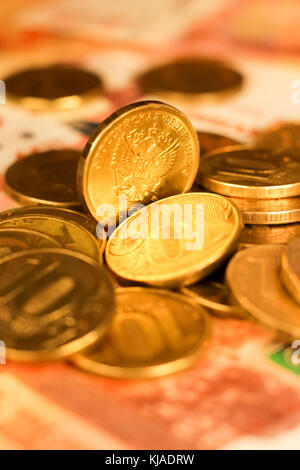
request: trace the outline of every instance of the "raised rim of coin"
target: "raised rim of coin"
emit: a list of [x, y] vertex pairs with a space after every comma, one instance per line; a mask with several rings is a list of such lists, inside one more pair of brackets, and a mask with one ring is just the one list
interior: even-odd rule
[[[15, 177], [18, 171], [26, 178], [23, 173], [27, 173], [24, 169], [28, 164], [30, 169], [30, 165], [35, 161], [43, 161], [39, 159], [47, 159], [51, 161], [51, 157], [54, 153], [58, 155], [65, 152], [72, 153], [78, 157], [73, 159], [79, 161], [80, 154], [80, 150], [63, 148], [61, 149], [54, 149], [41, 152], [36, 152], [27, 155], [23, 158], [12, 163], [7, 169], [4, 175], [4, 189], [11, 198], [23, 205], [30, 205], [35, 204], [40, 205], [47, 205], [65, 208], [80, 207], [79, 197], [72, 200], [56, 201], [49, 199], [38, 198], [38, 195], [34, 195], [26, 194], [26, 190], [22, 191], [23, 188], [18, 187], [18, 181]], [[76, 170], [74, 173], [74, 178], [73, 191], [76, 192]], [[37, 184], [38, 177], [36, 178], [35, 184]], [[77, 161], [75, 167], [77, 169]], [[58, 167], [56, 171], [60, 171]]]
[[74, 354], [87, 348], [96, 342], [105, 334], [109, 327], [114, 311], [115, 306], [113, 285], [110, 277], [105, 269], [90, 257], [77, 252], [62, 248], [43, 248], [41, 249], [25, 250], [0, 258], [0, 266], [6, 262], [16, 258], [42, 253], [55, 253], [76, 258], [88, 264], [98, 271], [104, 274], [105, 279], [111, 290], [111, 304], [106, 305], [107, 309], [106, 310], [107, 315], [104, 321], [100, 323], [99, 328], [91, 330], [82, 337], [76, 339], [68, 344], [64, 344], [52, 350], [46, 351], [27, 351], [12, 349], [8, 347], [6, 349], [7, 357], [11, 360], [21, 362], [40, 362], [57, 360], [71, 356]]
[[[191, 299], [179, 293], [162, 289], [138, 287], [127, 287], [125, 288], [118, 288], [115, 290], [116, 298], [116, 305], [118, 294], [125, 292], [138, 292], [145, 291], [162, 296], [171, 297], [181, 302], [185, 302], [199, 311], [204, 319], [204, 331], [202, 339], [199, 343], [197, 349], [189, 355], [165, 363], [139, 367], [127, 367], [113, 366], [93, 361], [94, 360], [88, 358], [88, 350], [84, 353], [80, 353], [73, 356], [71, 360], [76, 366], [83, 370], [91, 373], [116, 379], [146, 379], [155, 378], [175, 373], [190, 367], [201, 357], [204, 351], [204, 344], [210, 336], [211, 330], [211, 321], [207, 312], [203, 307], [196, 303]], [[101, 343], [98, 345], [101, 347]]]
[[[242, 217], [240, 211], [236, 206], [221, 195], [210, 193], [186, 193], [169, 197], [155, 202], [147, 206], [136, 212], [121, 223], [114, 232], [112, 237], [107, 240], [105, 255], [107, 265], [112, 272], [120, 279], [127, 281], [135, 282], [141, 284], [148, 284], [153, 286], [171, 288], [194, 283], [208, 275], [223, 263], [237, 247], [240, 234], [243, 227]], [[183, 198], [197, 197], [211, 199], [228, 203], [234, 215], [234, 225], [232, 231], [228, 237], [226, 244], [220, 251], [210, 256], [207, 265], [203, 266], [203, 259], [194, 264], [194, 270], [182, 268], [175, 276], [173, 272], [166, 273], [158, 279], [157, 273], [146, 277], [142, 275], [136, 276], [127, 274], [126, 277], [112, 267], [112, 264], [109, 259], [110, 254], [109, 252], [112, 241], [118, 237], [119, 231], [123, 229], [126, 224], [130, 225], [130, 222], [140, 215], [142, 211], [150, 211], [154, 205], [163, 204]], [[144, 239], [138, 239], [139, 241]]]
[[126, 115], [134, 112], [139, 108], [143, 109], [150, 108], [161, 110], [162, 108], [171, 112], [182, 120], [187, 128], [189, 128], [194, 145], [196, 150], [195, 155], [195, 165], [181, 193], [187, 192], [193, 185], [199, 166], [199, 142], [196, 132], [187, 116], [179, 110], [173, 106], [157, 100], [145, 100], [132, 103], [121, 108], [116, 111], [109, 116], [95, 129], [83, 150], [79, 160], [77, 176], [77, 184], [79, 192], [79, 195], [84, 206], [92, 215], [96, 220], [98, 219], [97, 212], [92, 203], [89, 195], [88, 184], [88, 175], [96, 150], [104, 136], [109, 132], [114, 125]]
[[[259, 186], [243, 184], [225, 181], [218, 179], [212, 175], [207, 175], [203, 170], [203, 165], [215, 156], [242, 151], [249, 152], [273, 152], [269, 149], [259, 149], [251, 145], [236, 145], [214, 150], [205, 154], [200, 163], [198, 174], [196, 178], [196, 182], [207, 189], [218, 194], [231, 197], [261, 199], [272, 199], [287, 198], [296, 196], [300, 196], [300, 181], [296, 181], [291, 183], [276, 185], [272, 184], [263, 186], [264, 185]], [[289, 149], [283, 149], [277, 152], [273, 151], [274, 155], [289, 151]]]

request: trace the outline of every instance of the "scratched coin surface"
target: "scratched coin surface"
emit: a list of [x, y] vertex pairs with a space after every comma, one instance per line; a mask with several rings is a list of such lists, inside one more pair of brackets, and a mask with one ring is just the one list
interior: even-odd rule
[[5, 189], [11, 197], [23, 205], [40, 204], [47, 204], [55, 206], [68, 207], [72, 207], [80, 206], [77, 190], [76, 181], [77, 168], [80, 154], [80, 151], [69, 149], [58, 149], [32, 154], [12, 164], [7, 170], [5, 174], [4, 181]]
[[152, 204], [140, 210], [123, 222], [116, 230], [107, 242], [106, 251], [106, 260], [109, 268], [119, 277], [130, 281], [171, 288], [193, 283], [209, 274], [224, 262], [236, 248], [242, 225], [241, 216], [237, 208], [222, 196], [205, 193], [190, 193], [171, 197]]
[[191, 57], [179, 59], [169, 63], [160, 65], [144, 72], [137, 79], [137, 84], [143, 94], [155, 96], [162, 96], [170, 100], [197, 100], [214, 101], [229, 96], [240, 89], [243, 83], [243, 76], [236, 70], [227, 64], [216, 60], [211, 60], [199, 57]]
[[269, 148], [277, 150], [280, 149], [292, 148], [290, 149], [296, 148], [300, 149], [300, 123], [284, 123], [286, 124], [274, 125], [267, 129], [259, 133], [256, 138], [255, 143], [258, 147], [263, 148]]
[[230, 294], [228, 286], [224, 282], [223, 276], [219, 274], [221, 270], [222, 274], [224, 269], [222, 269], [217, 271], [207, 278], [197, 283], [190, 286], [181, 288], [182, 293], [194, 299], [194, 301], [207, 308], [209, 313], [222, 318], [234, 318], [241, 319], [245, 318], [245, 314], [238, 306], [230, 304]]
[[259, 149], [240, 146], [228, 147], [223, 151], [218, 149], [207, 154], [201, 160], [197, 180], [199, 184], [212, 191], [229, 196], [247, 198], [267, 199], [286, 198], [300, 195], [300, 158], [296, 156], [288, 150], [276, 151]]
[[203, 352], [203, 344], [210, 332], [210, 322], [205, 310], [186, 297], [179, 294], [157, 289], [132, 287], [116, 289], [116, 312], [113, 318], [108, 334], [101, 343], [96, 344], [83, 353], [74, 356], [74, 361], [76, 365], [84, 370], [100, 375], [116, 378], [129, 379], [143, 379], [161, 376], [185, 369], [197, 361]]
[[239, 145], [240, 142], [232, 138], [218, 134], [202, 131], [197, 131], [197, 133], [201, 150], [201, 155], [205, 155], [207, 153], [216, 149], [234, 145]]
[[78, 185], [84, 201], [91, 214], [99, 221], [107, 220], [112, 216], [105, 211], [101, 212], [98, 208], [109, 204], [115, 210], [117, 218], [120, 212], [120, 199], [125, 200], [127, 207], [140, 203], [145, 205], [159, 199], [175, 194], [185, 192], [191, 188], [196, 175], [199, 163], [199, 146], [196, 132], [187, 117], [182, 113], [173, 107], [157, 101], [145, 101], [131, 104], [122, 108], [101, 123], [86, 145], [79, 163], [78, 172]]
[[37, 213], [33, 215], [28, 214], [20, 215], [12, 215], [5, 219], [0, 221], [0, 229], [7, 227], [26, 228], [39, 231], [52, 237], [64, 248], [78, 252], [89, 256], [98, 262], [102, 262], [102, 252], [99, 240], [83, 227], [69, 220], [47, 215]]
[[262, 245], [248, 248], [238, 252], [229, 263], [226, 274], [226, 279], [235, 300], [242, 308], [258, 321], [272, 328], [281, 332], [298, 338], [300, 334], [300, 307], [289, 295], [281, 283], [279, 272], [282, 254], [285, 250], [285, 246], [273, 245]]
[[242, 231], [240, 239], [240, 247], [245, 247], [248, 245], [271, 244], [286, 244], [295, 238], [300, 237], [300, 223], [295, 223], [293, 224], [277, 225], [273, 226], [263, 225], [245, 225]]
[[7, 256], [15, 252], [22, 251], [30, 249], [49, 248], [54, 247], [61, 247], [61, 245], [52, 237], [41, 232], [29, 229], [19, 228], [13, 227], [15, 228], [0, 228], [0, 258]]
[[92, 98], [100, 97], [103, 91], [102, 81], [99, 76], [89, 71], [68, 65], [56, 64], [43, 66], [18, 71], [5, 78], [5, 82], [7, 94], [7, 98], [17, 103], [26, 108], [40, 110], [60, 110], [76, 108], [88, 100]]
[[286, 250], [284, 250], [282, 254], [281, 271], [281, 278], [285, 287], [290, 294], [294, 300], [300, 304], [300, 237], [293, 240], [287, 245]]
[[244, 224], [257, 224], [261, 225], [266, 224], [270, 225], [279, 224], [287, 224], [300, 222], [300, 197], [273, 199], [257, 199], [233, 197], [229, 199], [239, 208], [243, 215]]
[[57, 359], [71, 355], [89, 346], [99, 339], [108, 329], [114, 310], [114, 291], [109, 277], [104, 269], [88, 257], [67, 250], [56, 248], [45, 248], [43, 249], [22, 251], [0, 259], [0, 336], [6, 344], [7, 356], [13, 360], [24, 361], [36, 361]]

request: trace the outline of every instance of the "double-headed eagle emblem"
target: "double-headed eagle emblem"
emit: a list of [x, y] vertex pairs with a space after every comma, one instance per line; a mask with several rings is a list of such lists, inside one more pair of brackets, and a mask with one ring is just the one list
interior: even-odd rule
[[177, 133], [165, 126], [160, 130], [155, 123], [153, 126], [147, 129], [134, 129], [129, 132], [122, 131], [113, 152], [111, 162], [111, 166], [113, 170], [114, 182], [114, 190], [117, 195], [126, 197], [129, 205], [138, 202], [146, 204], [154, 201], [159, 198], [159, 191], [162, 187], [164, 182], [170, 175], [174, 169], [178, 156], [178, 151], [180, 147], [180, 140]]

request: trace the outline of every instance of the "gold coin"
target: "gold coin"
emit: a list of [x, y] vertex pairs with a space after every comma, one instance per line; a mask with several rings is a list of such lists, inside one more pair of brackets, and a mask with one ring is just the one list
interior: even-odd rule
[[218, 271], [208, 278], [196, 284], [186, 287], [181, 288], [182, 293], [194, 299], [194, 301], [207, 308], [210, 314], [223, 318], [231, 318], [244, 319], [246, 314], [238, 307], [230, 304], [230, 293], [227, 285], [223, 281]]
[[122, 108], [105, 120], [96, 130], [86, 145], [79, 163], [78, 174], [78, 183], [80, 191], [87, 207], [92, 215], [98, 220], [107, 220], [110, 216], [103, 215], [99, 209], [108, 206], [114, 208], [117, 218], [119, 214], [120, 198], [124, 199], [129, 208], [137, 203], [146, 204], [170, 195], [185, 192], [191, 188], [196, 175], [199, 163], [199, 146], [196, 132], [187, 117], [182, 113], [173, 107], [157, 101], [145, 101], [131, 104]]
[[294, 300], [300, 304], [300, 238], [296, 238], [287, 245], [286, 250], [282, 252], [281, 274], [281, 278], [285, 287], [290, 294]]
[[276, 150], [281, 149], [285, 149], [289, 148], [291, 149], [300, 148], [300, 124], [294, 123], [286, 123], [279, 125], [274, 125], [267, 129], [259, 133], [256, 138], [255, 143], [258, 147], [263, 148], [268, 148]]
[[72, 149], [59, 149], [39, 153], [35, 153], [15, 162], [7, 169], [4, 179], [5, 189], [11, 197], [23, 205], [38, 204], [46, 204], [64, 207], [80, 206], [76, 184], [76, 175], [80, 152]]
[[[60, 208], [51, 206], [44, 206], [27, 206], [19, 208], [10, 209], [5, 211], [0, 212], [0, 222], [5, 221], [11, 217], [15, 217], [27, 215], [44, 215], [57, 218], [65, 219], [80, 225], [89, 231], [95, 236], [97, 229], [97, 225], [94, 219], [82, 213], [68, 209], [64, 208]], [[102, 248], [103, 252], [105, 244], [105, 240], [98, 240]]]
[[226, 136], [218, 134], [207, 132], [201, 131], [197, 131], [197, 134], [201, 150], [201, 154], [204, 156], [207, 153], [216, 149], [234, 145], [239, 145], [240, 142]]
[[242, 231], [240, 239], [240, 247], [246, 247], [247, 245], [280, 244], [286, 244], [293, 239], [300, 236], [300, 223], [293, 223], [295, 224], [278, 225], [274, 226], [262, 225], [245, 225]]
[[160, 65], [144, 72], [137, 79], [137, 84], [143, 94], [166, 97], [169, 100], [197, 100], [214, 101], [229, 96], [240, 89], [243, 83], [243, 76], [229, 65], [220, 61], [197, 57], [180, 59], [166, 64]]
[[37, 231], [21, 228], [17, 228], [0, 228], [0, 258], [7, 256], [15, 252], [31, 249], [58, 247], [62, 246], [53, 238], [47, 235]]
[[119, 277], [130, 281], [171, 288], [193, 283], [208, 275], [224, 262], [235, 249], [242, 226], [241, 216], [237, 208], [223, 197], [218, 195], [203, 193], [191, 193], [171, 197], [150, 205], [137, 212], [122, 223], [108, 240], [106, 248], [106, 260], [109, 268]]
[[77, 355], [72, 359], [76, 365], [84, 370], [95, 374], [122, 379], [143, 379], [162, 376], [185, 369], [190, 366], [198, 360], [203, 351], [203, 344], [210, 332], [210, 324], [205, 310], [184, 296], [163, 290], [140, 288], [132, 288], [116, 289], [116, 313], [111, 324], [109, 333], [102, 343], [97, 343], [87, 351]]
[[242, 213], [244, 222], [246, 224], [257, 224], [261, 225], [266, 224], [270, 225], [279, 224], [286, 224], [300, 222], [300, 197], [296, 197], [283, 199], [255, 199], [234, 197], [228, 199], [232, 202], [239, 208]]
[[58, 359], [75, 353], [89, 346], [99, 339], [108, 329], [114, 309], [114, 293], [112, 284], [105, 270], [91, 259], [72, 251], [56, 248], [32, 250], [15, 253], [0, 260], [0, 336], [6, 344], [7, 356], [11, 359], [21, 361], [37, 361]]
[[69, 220], [37, 213], [33, 215], [28, 214], [20, 215], [14, 215], [14, 211], [11, 211], [12, 215], [8, 218], [0, 221], [0, 229], [7, 227], [26, 228], [39, 231], [52, 237], [64, 248], [78, 252], [88, 256], [99, 262], [102, 262], [102, 255], [101, 248], [96, 238], [87, 230], [83, 227]]
[[233, 197], [263, 199], [272, 199], [292, 197], [300, 195], [300, 158], [292, 154], [289, 150], [285, 150], [278, 152], [241, 146], [226, 147], [226, 150], [216, 150], [209, 153], [201, 160], [197, 181], [198, 183], [211, 191]]
[[102, 92], [102, 80], [98, 75], [82, 69], [68, 65], [63, 65], [55, 64], [42, 67], [31, 68], [19, 71], [5, 78], [7, 98], [17, 103], [26, 108], [37, 110], [62, 110], [76, 108], [82, 105], [87, 100], [101, 96]]
[[274, 245], [262, 245], [248, 248], [238, 252], [229, 263], [226, 274], [226, 279], [236, 302], [247, 312], [260, 322], [276, 330], [294, 337], [299, 337], [300, 333], [300, 308], [291, 298], [280, 283], [279, 270], [281, 262], [281, 257], [285, 247]]

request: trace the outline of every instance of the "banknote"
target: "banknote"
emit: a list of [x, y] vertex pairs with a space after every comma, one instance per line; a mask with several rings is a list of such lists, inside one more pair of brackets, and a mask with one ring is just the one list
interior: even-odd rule
[[[82, 148], [95, 125], [120, 106], [143, 98], [135, 83], [136, 75], [158, 62], [162, 63], [177, 55], [202, 55], [226, 58], [245, 76], [245, 84], [239, 93], [222, 103], [201, 105], [171, 102], [188, 114], [197, 129], [220, 133], [244, 142], [251, 142], [257, 131], [272, 123], [288, 120], [299, 120], [300, 105], [292, 99], [295, 81], [300, 80], [300, 65], [293, 58], [300, 45], [294, 21], [297, 16], [296, 1], [248, 1], [188, 2], [188, 7], [175, 8], [178, 2], [156, 1], [152, 17], [140, 5], [135, 12], [133, 6], [143, 2], [104, 2], [87, 1], [83, 11], [82, 2], [69, 0], [42, 2], [37, 0], [6, 14], [15, 17], [14, 24], [0, 33], [5, 60], [0, 68], [1, 80], [9, 71], [28, 65], [57, 60], [58, 46], [63, 59], [101, 74], [106, 86], [105, 102], [95, 103], [73, 113], [60, 114], [31, 112], [7, 103], [0, 106], [0, 211], [17, 205], [3, 192], [2, 175], [9, 164], [33, 151], [43, 151], [57, 146]], [[298, 353], [286, 339], [276, 337], [250, 321], [214, 319], [214, 333], [208, 349], [195, 368], [166, 378], [139, 382], [105, 379], [85, 374], [67, 363], [33, 366], [9, 363], [0, 365], [0, 449], [236, 449], [299, 448], [300, 426], [300, 398], [299, 363], [290, 361], [289, 352]], [[260, 31], [254, 26], [260, 13], [267, 16], [270, 3], [276, 7], [270, 18], [268, 30]], [[251, 13], [253, 27], [245, 27], [245, 18]], [[125, 3], [130, 13], [123, 22]], [[296, 34], [288, 34], [290, 26]]]

